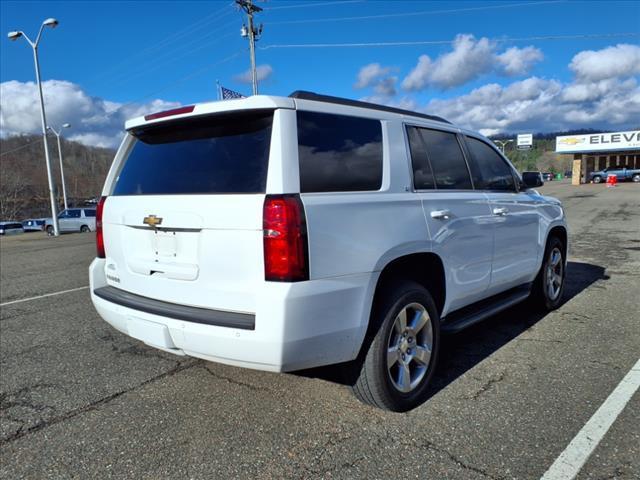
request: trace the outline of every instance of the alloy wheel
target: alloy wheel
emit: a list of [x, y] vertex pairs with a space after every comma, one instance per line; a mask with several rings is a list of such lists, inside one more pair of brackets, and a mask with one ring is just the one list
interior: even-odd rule
[[387, 367], [389, 378], [395, 389], [403, 393], [408, 393], [414, 390], [421, 382], [428, 370], [433, 346], [433, 329], [431, 319], [425, 307], [418, 303], [411, 303], [403, 308], [396, 317], [389, 337], [387, 349]]

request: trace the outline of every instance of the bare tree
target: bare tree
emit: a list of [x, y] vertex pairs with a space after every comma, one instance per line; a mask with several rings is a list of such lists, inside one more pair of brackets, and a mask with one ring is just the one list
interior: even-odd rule
[[7, 220], [14, 220], [19, 218], [22, 213], [27, 202], [25, 194], [26, 190], [26, 185], [15, 170], [7, 168], [3, 165], [0, 174], [0, 219]]

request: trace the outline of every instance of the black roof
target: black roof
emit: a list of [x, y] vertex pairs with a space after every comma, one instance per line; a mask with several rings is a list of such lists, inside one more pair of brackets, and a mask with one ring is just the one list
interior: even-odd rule
[[343, 105], [363, 108], [400, 114], [423, 118], [434, 121], [450, 124], [452, 123], [440, 117], [388, 106], [338, 97], [313, 93], [308, 91], [296, 90], [288, 96], [291, 98], [317, 101]]

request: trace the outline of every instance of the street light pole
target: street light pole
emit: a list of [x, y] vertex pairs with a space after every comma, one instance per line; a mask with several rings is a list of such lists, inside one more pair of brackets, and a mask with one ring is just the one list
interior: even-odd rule
[[57, 139], [58, 150], [60, 167], [62, 188], [63, 192], [64, 208], [68, 210], [68, 206], [64, 173], [63, 161], [61, 145], [61, 136], [63, 128], [70, 128], [71, 124], [65, 122], [57, 132], [53, 127], [49, 126], [47, 128], [56, 135]]
[[504, 141], [498, 140], [494, 140], [494, 143], [498, 144], [500, 147], [503, 154], [505, 153], [505, 146], [508, 144], [513, 142], [513, 140], [508, 140]]
[[40, 27], [36, 40], [33, 43], [23, 31], [13, 31], [8, 33], [8, 38], [13, 41], [23, 36], [32, 48], [36, 75], [36, 80], [38, 88], [40, 103], [42, 130], [48, 181], [50, 198], [53, 228], [55, 237], [59, 235], [59, 229], [56, 200], [54, 193], [54, 186], [47, 139], [47, 133], [46, 118], [42, 88], [40, 76], [40, 71], [38, 55], [38, 47], [44, 27], [48, 27], [55, 28], [58, 24], [57, 19], [49, 18], [44, 21]]

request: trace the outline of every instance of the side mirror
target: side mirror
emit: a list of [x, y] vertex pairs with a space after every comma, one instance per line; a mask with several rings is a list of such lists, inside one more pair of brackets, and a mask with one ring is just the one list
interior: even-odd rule
[[544, 182], [543, 182], [541, 174], [538, 172], [525, 172], [522, 174], [522, 178], [524, 185], [528, 188], [534, 188], [538, 187], [543, 186]]

